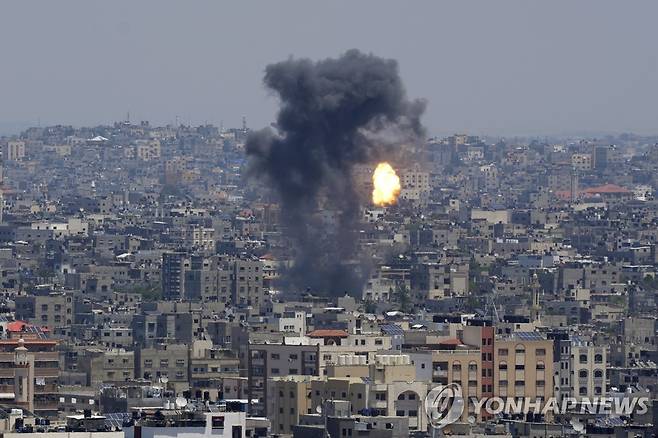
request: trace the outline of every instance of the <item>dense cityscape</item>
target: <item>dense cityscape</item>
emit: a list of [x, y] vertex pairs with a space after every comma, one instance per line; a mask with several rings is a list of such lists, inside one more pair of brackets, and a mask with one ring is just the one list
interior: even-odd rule
[[235, 1], [115, 0], [8, 1], [0, 6], [0, 438], [658, 438], [658, 55], [657, 0], [450, 1], [432, 0]]
[[[331, 247], [347, 204], [328, 201], [334, 194], [316, 190], [313, 202], [295, 207], [309, 218], [292, 223], [285, 199], [259, 167], [250, 144], [257, 135], [244, 120], [240, 127], [154, 125], [128, 120], [97, 127], [50, 126], [30, 128], [17, 135], [0, 138], [2, 153], [0, 372], [0, 428], [4, 437], [56, 437], [59, 432], [85, 432], [85, 437], [114, 438], [174, 435], [332, 437], [478, 436], [483, 437], [647, 437], [656, 435], [658, 383], [656, 335], [658, 204], [653, 195], [658, 185], [658, 138], [628, 134], [595, 138], [491, 138], [457, 134], [445, 138], [421, 137], [404, 158], [386, 163], [393, 178], [392, 200], [373, 199], [375, 162], [360, 162], [343, 170], [340, 197], [358, 197], [347, 250]], [[461, 398], [456, 415], [441, 423], [440, 406], [431, 403], [438, 387], [458, 388]], [[309, 242], [332, 256], [303, 265]], [[509, 399], [530, 404], [530, 409], [502, 409]]]

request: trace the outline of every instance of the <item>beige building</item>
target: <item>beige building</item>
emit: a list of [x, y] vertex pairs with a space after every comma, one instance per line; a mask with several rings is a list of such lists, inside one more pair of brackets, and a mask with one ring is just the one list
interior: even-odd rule
[[189, 224], [181, 230], [183, 233], [182, 240], [185, 247], [197, 250], [202, 250], [215, 251], [215, 232], [214, 228], [205, 227], [198, 224]]
[[494, 393], [501, 397], [520, 397], [539, 398], [544, 401], [553, 395], [554, 391], [553, 372], [553, 341], [544, 339], [537, 332], [516, 332], [505, 338], [496, 338], [494, 346]]
[[25, 142], [20, 140], [9, 140], [3, 146], [3, 159], [6, 161], [21, 161], [25, 156]]
[[165, 384], [166, 388], [178, 392], [188, 389], [189, 385], [189, 378], [188, 371], [189, 357], [188, 346], [184, 344], [159, 344], [153, 347], [145, 348], [137, 350], [135, 359], [137, 363], [136, 365], [137, 377], [144, 378], [156, 382], [161, 382]]
[[161, 156], [161, 145], [159, 140], [138, 140], [136, 143], [136, 155], [140, 160], [147, 161], [158, 160]]
[[572, 154], [571, 159], [571, 164], [574, 169], [587, 171], [592, 169], [592, 155], [587, 153], [575, 153], [577, 154]]
[[413, 284], [414, 292], [420, 300], [429, 299], [441, 299], [449, 297], [462, 296], [468, 295], [469, 287], [469, 263], [457, 264], [458, 263], [446, 264], [427, 263], [419, 265], [414, 271], [414, 279]]
[[407, 417], [410, 430], [427, 430], [427, 419], [422, 405], [428, 391], [428, 382], [417, 381], [415, 369], [408, 355], [377, 355], [372, 362], [366, 363], [364, 356], [348, 355], [340, 355], [336, 363], [328, 364], [326, 377], [291, 376], [270, 379], [268, 383], [270, 397], [268, 399], [269, 406], [268, 413], [274, 433], [290, 433], [292, 425], [298, 424], [300, 415], [321, 412], [328, 407], [329, 402], [341, 401], [348, 402], [348, 413], [354, 415], [367, 410], [380, 416], [397, 417]]
[[267, 401], [271, 398], [268, 385], [269, 379], [278, 377], [294, 375], [317, 376], [319, 369], [318, 354], [320, 346], [316, 345], [293, 345], [265, 343], [261, 344], [249, 344], [249, 349], [247, 355], [247, 365], [249, 388], [250, 411], [261, 415], [269, 416]]
[[[15, 394], [15, 402], [39, 416], [48, 417], [56, 417], [58, 412], [58, 391], [57, 384], [59, 377], [59, 354], [57, 350], [58, 341], [35, 339], [12, 339], [8, 340], [0, 340], [0, 388], [3, 388], [2, 392]], [[20, 387], [15, 391], [15, 385]]]
[[413, 168], [403, 170], [400, 175], [401, 190], [400, 194], [400, 198], [407, 200], [418, 200], [427, 196], [431, 190], [429, 173], [421, 170], [418, 166]]
[[390, 336], [379, 334], [351, 334], [338, 342], [333, 342], [329, 337], [323, 340], [317, 339], [311, 340], [319, 344], [319, 359], [320, 375], [328, 375], [328, 366], [339, 362], [339, 356], [352, 355], [361, 356], [365, 357], [367, 362], [370, 363], [375, 360], [375, 356], [392, 349], [392, 341]]
[[[239, 360], [233, 351], [226, 349], [214, 348], [211, 340], [195, 340], [192, 344], [190, 354], [190, 385], [194, 395], [200, 398], [210, 398], [214, 400], [220, 398], [232, 398], [225, 393], [231, 393], [233, 382], [231, 379], [235, 379], [239, 377]], [[224, 386], [228, 386], [228, 391], [224, 391]]]
[[571, 353], [572, 383], [571, 396], [579, 400], [586, 398], [592, 399], [595, 397], [602, 397], [606, 392], [606, 365], [607, 357], [606, 348], [601, 346], [596, 346], [589, 342], [577, 339], [571, 341]]
[[84, 355], [79, 358], [79, 370], [86, 373], [87, 377], [87, 386], [95, 386], [104, 383], [122, 382], [134, 379], [135, 361], [134, 352], [121, 349], [109, 349], [111, 350], [89, 348], [84, 351]]
[[272, 433], [279, 434], [291, 434], [293, 426], [298, 425], [300, 416], [301, 415], [314, 413], [312, 406], [312, 398], [309, 396], [312, 392], [312, 382], [319, 379], [318, 377], [294, 375], [283, 377], [275, 377], [268, 380], [268, 392], [270, 395], [267, 400], [268, 405], [267, 412], [272, 425]]
[[480, 166], [479, 171], [482, 183], [483, 188], [486, 190], [491, 190], [496, 189], [499, 185], [499, 173], [498, 169], [495, 164], [487, 164], [489, 165]]
[[[481, 350], [473, 348], [471, 349], [439, 350], [432, 351], [432, 386], [439, 384], [445, 385], [449, 383], [455, 383], [460, 385], [463, 392], [463, 396], [468, 398], [475, 397], [479, 399], [482, 395], [482, 361]], [[475, 411], [475, 405], [472, 403], [468, 403], [465, 408], [462, 417], [462, 422], [467, 422], [469, 416], [475, 416], [480, 422], [481, 418], [481, 413]]]
[[18, 296], [15, 298], [16, 306], [16, 319], [27, 321], [36, 325], [45, 326], [52, 330], [56, 334], [66, 334], [73, 320], [73, 298], [71, 293], [52, 293], [48, 295]]

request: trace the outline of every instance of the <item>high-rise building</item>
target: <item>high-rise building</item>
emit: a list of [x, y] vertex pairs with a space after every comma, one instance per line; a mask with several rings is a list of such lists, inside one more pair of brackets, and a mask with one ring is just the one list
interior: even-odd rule
[[184, 266], [183, 266], [186, 254], [179, 252], [175, 252], [171, 253], [163, 253], [162, 258], [162, 295], [164, 299], [174, 300], [183, 298], [184, 284]]

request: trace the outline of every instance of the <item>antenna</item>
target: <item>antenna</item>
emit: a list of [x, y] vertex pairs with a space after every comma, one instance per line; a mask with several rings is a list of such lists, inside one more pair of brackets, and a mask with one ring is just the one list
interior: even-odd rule
[[243, 116], [242, 119], [242, 129], [245, 133], [247, 131], [247, 127], [246, 116]]

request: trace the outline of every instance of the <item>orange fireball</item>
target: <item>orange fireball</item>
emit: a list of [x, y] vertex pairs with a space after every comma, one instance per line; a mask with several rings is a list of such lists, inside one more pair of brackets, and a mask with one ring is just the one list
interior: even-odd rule
[[384, 206], [395, 204], [401, 189], [400, 179], [390, 164], [386, 162], [383, 162], [378, 164], [373, 174], [373, 185], [372, 200], [375, 205]]

